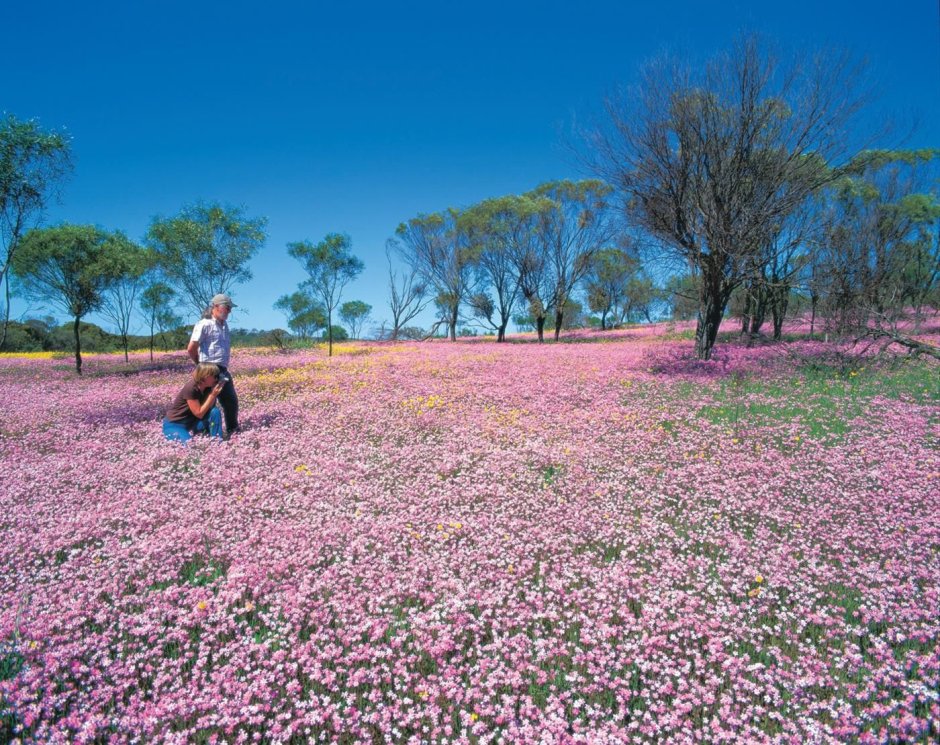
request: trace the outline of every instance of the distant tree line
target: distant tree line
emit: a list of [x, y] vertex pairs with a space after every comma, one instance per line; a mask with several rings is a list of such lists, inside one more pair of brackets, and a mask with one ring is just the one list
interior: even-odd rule
[[[859, 70], [845, 56], [808, 55], [782, 60], [751, 36], [701, 66], [664, 58], [647, 65], [632, 88], [607, 99], [600, 123], [583, 131], [583, 159], [593, 179], [550, 181], [524, 193], [489, 198], [469, 206], [419, 214], [401, 223], [387, 243], [389, 317], [374, 333], [384, 339], [421, 338], [443, 331], [452, 340], [481, 328], [504, 342], [509, 324], [534, 329], [541, 343], [547, 325], [555, 338], [572, 325], [614, 326], [666, 317], [696, 319], [696, 356], [709, 359], [722, 322], [730, 312], [740, 319], [740, 332], [750, 341], [769, 328], [773, 339], [781, 338], [784, 320], [798, 312], [809, 317], [810, 331], [854, 336], [876, 329], [897, 336], [902, 320], [917, 329], [925, 316], [940, 307], [940, 202], [937, 195], [938, 149], [906, 150], [850, 146], [865, 99]], [[136, 319], [149, 331], [151, 355], [156, 338], [181, 325], [180, 306], [201, 314], [212, 296], [253, 279], [248, 265], [266, 241], [266, 220], [216, 202], [185, 205], [175, 217], [155, 217], [140, 243], [89, 224], [38, 228], [47, 205], [72, 166], [68, 138], [8, 116], [0, 122], [0, 230], [5, 308], [0, 348], [11, 349], [9, 313], [10, 279], [24, 296], [55, 306], [71, 317], [76, 369], [81, 372], [83, 318], [95, 312], [111, 322], [126, 356]], [[274, 343], [325, 337], [330, 355], [336, 337], [360, 337], [374, 309], [360, 300], [343, 301], [344, 290], [364, 269], [346, 234], [330, 233], [317, 243], [301, 239], [286, 246], [305, 274], [294, 292], [275, 301], [291, 331], [274, 334]], [[416, 318], [433, 307], [436, 319], [428, 330], [416, 326]]]

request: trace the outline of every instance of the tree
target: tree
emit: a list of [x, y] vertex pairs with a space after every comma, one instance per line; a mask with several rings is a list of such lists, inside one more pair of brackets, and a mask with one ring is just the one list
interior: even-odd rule
[[528, 307], [528, 314], [521, 314], [521, 318], [531, 318], [531, 324], [514, 321], [518, 327], [533, 325], [540, 343], [544, 340], [544, 327], [554, 296], [554, 287], [551, 282], [546, 245], [540, 238], [539, 228], [543, 215], [554, 208], [552, 200], [531, 192], [520, 196], [511, 196], [502, 198], [497, 217], [499, 230], [502, 234], [509, 260], [514, 269], [519, 289]]
[[701, 294], [699, 287], [699, 278], [693, 274], [681, 274], [671, 276], [667, 281], [664, 293], [665, 300], [671, 311], [672, 320], [688, 320], [695, 317], [698, 310], [698, 301]]
[[552, 291], [551, 304], [555, 312], [555, 341], [559, 338], [565, 310], [574, 288], [588, 272], [592, 256], [613, 238], [613, 226], [608, 213], [607, 198], [611, 191], [609, 186], [599, 180], [585, 180], [578, 182], [563, 180], [543, 184], [532, 192], [533, 197], [548, 200], [551, 207], [540, 211], [537, 230], [546, 258]]
[[896, 330], [897, 324], [912, 307], [918, 320], [926, 299], [936, 291], [940, 265], [940, 247], [934, 234], [940, 215], [940, 201], [929, 190], [932, 179], [926, 177], [940, 150], [916, 151], [869, 151], [860, 154], [850, 166], [851, 173], [834, 185], [826, 222], [825, 242], [819, 257], [819, 270], [824, 278], [823, 305], [833, 330], [841, 333], [863, 331], [870, 322]]
[[340, 308], [340, 319], [349, 326], [353, 339], [359, 339], [363, 325], [368, 321], [372, 308], [372, 306], [360, 301], [350, 301], [343, 304]]
[[475, 317], [486, 322], [488, 326], [497, 332], [497, 342], [505, 342], [505, 333], [515, 305], [520, 295], [520, 279], [512, 257], [513, 228], [516, 218], [515, 197], [504, 197], [486, 200], [464, 211], [460, 217], [464, 231], [475, 248], [474, 255], [479, 278], [480, 291], [469, 296], [468, 303]]
[[362, 272], [363, 262], [351, 253], [351, 240], [348, 235], [329, 233], [322, 241], [315, 245], [307, 241], [288, 243], [288, 254], [301, 263], [308, 275], [308, 279], [303, 284], [322, 305], [327, 314], [328, 355], [332, 356], [333, 335], [332, 315], [340, 301], [343, 288]]
[[402, 255], [426, 284], [435, 291], [435, 301], [442, 309], [442, 319], [446, 322], [451, 340], [456, 340], [456, 331], [461, 304], [473, 293], [476, 284], [473, 269], [477, 247], [470, 244], [462, 223], [458, 220], [460, 213], [453, 208], [442, 212], [418, 216], [397, 227], [396, 235], [400, 242]]
[[152, 253], [122, 237], [114, 244], [118, 251], [117, 259], [120, 263], [120, 272], [113, 282], [103, 291], [100, 314], [115, 324], [125, 356], [125, 361], [129, 360], [129, 337], [131, 321], [136, 308], [138, 296], [143, 288], [147, 274], [153, 267], [155, 258]]
[[635, 92], [606, 101], [607, 124], [587, 135], [594, 152], [589, 156], [594, 170], [623, 192], [627, 217], [655, 240], [655, 258], [675, 259], [698, 274], [700, 281], [695, 354], [708, 360], [731, 292], [752, 272], [758, 255], [766, 249], [766, 227], [783, 221], [823, 187], [837, 179], [847, 159], [846, 129], [861, 105], [855, 74], [845, 58], [810, 54], [782, 65], [752, 37], [741, 40], [732, 51], [696, 68], [669, 61], [649, 66]]
[[155, 332], [159, 331], [164, 342], [164, 351], [167, 347], [165, 335], [168, 330], [175, 328], [181, 324], [182, 320], [172, 309], [171, 304], [176, 296], [175, 291], [165, 283], [156, 280], [141, 292], [140, 307], [146, 323], [149, 329], [150, 342], [149, 347], [151, 361], [153, 361], [153, 356]]
[[407, 271], [398, 272], [393, 268], [392, 253], [397, 251], [401, 256], [404, 248], [392, 238], [386, 244], [386, 256], [389, 268], [389, 281], [390, 299], [389, 304], [392, 315], [392, 328], [388, 338], [392, 340], [397, 340], [409, 322], [424, 310], [431, 300], [427, 292], [427, 285], [419, 276], [417, 269], [412, 264]]
[[230, 293], [233, 286], [250, 280], [253, 276], [247, 265], [265, 242], [266, 218], [247, 218], [243, 208], [227, 207], [216, 203], [185, 206], [176, 217], [169, 218], [155, 217], [148, 231], [146, 242], [155, 252], [161, 269], [166, 279], [200, 316], [210, 304], [212, 297], [219, 293]]
[[275, 309], [284, 312], [287, 318], [288, 328], [296, 335], [305, 340], [313, 337], [317, 330], [327, 326], [327, 317], [325, 311], [308, 292], [303, 290], [299, 290], [289, 295], [281, 296], [274, 304]]
[[101, 307], [104, 293], [125, 271], [123, 254], [128, 240], [119, 233], [108, 233], [96, 227], [64, 224], [54, 228], [34, 229], [24, 236], [13, 260], [12, 269], [28, 296], [38, 300], [52, 302], [74, 318], [73, 328], [76, 371], [80, 375], [82, 371], [80, 328], [81, 318]]
[[38, 225], [49, 202], [54, 196], [61, 181], [71, 169], [70, 140], [63, 134], [43, 131], [35, 121], [21, 121], [8, 114], [0, 122], [0, 243], [4, 252], [0, 258], [0, 281], [4, 286], [4, 305], [2, 329], [0, 333], [0, 350], [4, 347], [9, 322], [10, 300], [9, 272], [22, 237], [29, 228]]
[[621, 320], [626, 315], [629, 303], [628, 292], [631, 282], [639, 270], [639, 261], [620, 248], [607, 248], [598, 251], [591, 257], [585, 277], [585, 286], [589, 311], [601, 314], [601, 329], [606, 330], [608, 315]]

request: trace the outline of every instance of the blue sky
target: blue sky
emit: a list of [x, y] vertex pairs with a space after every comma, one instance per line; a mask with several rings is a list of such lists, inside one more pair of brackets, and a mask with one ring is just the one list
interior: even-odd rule
[[[422, 212], [466, 206], [488, 197], [525, 191], [548, 179], [585, 177], [563, 142], [572, 122], [597, 116], [604, 94], [632, 80], [643, 62], [667, 50], [703, 59], [728, 46], [742, 30], [756, 31], [791, 51], [837, 45], [868, 61], [878, 98], [869, 110], [869, 121], [918, 116], [921, 124], [907, 146], [940, 146], [940, 25], [937, 0], [888, 2], [795, 0], [786, 3], [697, 1], [621, 2], [347, 2], [135, 1], [83, 3], [38, 1], [5, 4], [0, 52], [0, 110], [71, 134], [76, 169], [45, 222], [96, 223], [140, 240], [154, 215], [169, 216], [195, 200], [221, 201], [269, 219], [267, 245], [252, 265], [254, 280], [236, 289], [233, 326], [264, 328], [286, 325], [272, 304], [305, 277], [286, 251], [288, 241], [319, 240], [328, 232], [347, 232], [366, 269], [343, 297], [370, 302], [376, 322], [388, 317], [385, 242], [399, 223]], [[16, 301], [13, 316], [42, 314], [40, 308]]]

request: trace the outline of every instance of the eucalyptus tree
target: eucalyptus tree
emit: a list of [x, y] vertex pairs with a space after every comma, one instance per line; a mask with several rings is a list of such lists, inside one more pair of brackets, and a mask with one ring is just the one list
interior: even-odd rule
[[[389, 271], [389, 288], [390, 294], [389, 305], [392, 316], [392, 328], [389, 334], [390, 339], [397, 340], [408, 324], [424, 310], [432, 299], [427, 292], [427, 284], [419, 275], [418, 271], [404, 254], [404, 247], [392, 238], [386, 244], [386, 255]], [[408, 268], [400, 271], [394, 268], [393, 253], [397, 253], [406, 260]]]
[[163, 276], [198, 315], [210, 306], [212, 297], [219, 293], [229, 294], [233, 286], [249, 281], [253, 276], [247, 264], [265, 243], [267, 218], [246, 216], [244, 208], [227, 206], [216, 203], [199, 203], [185, 207], [173, 218], [156, 217], [152, 222], [147, 233], [146, 244], [155, 251]]
[[308, 275], [308, 279], [302, 283], [301, 287], [308, 290], [316, 300], [321, 303], [327, 317], [328, 355], [332, 356], [333, 338], [332, 313], [339, 305], [344, 287], [362, 272], [363, 262], [351, 253], [351, 239], [347, 234], [329, 233], [317, 245], [307, 241], [288, 243], [288, 254], [299, 261]]
[[129, 360], [129, 338], [131, 323], [137, 309], [138, 297], [144, 289], [148, 275], [154, 267], [155, 257], [152, 252], [129, 241], [124, 242], [120, 258], [124, 268], [113, 282], [104, 290], [99, 313], [115, 325], [125, 356], [125, 361]]
[[460, 218], [466, 233], [477, 247], [475, 257], [480, 289], [468, 298], [468, 303], [475, 317], [484, 322], [497, 333], [497, 342], [505, 341], [506, 330], [514, 308], [521, 295], [520, 289], [521, 281], [512, 253], [518, 222], [517, 197], [501, 197], [486, 200], [464, 211]]
[[289, 295], [281, 296], [274, 304], [274, 308], [283, 312], [287, 319], [288, 328], [301, 339], [305, 340], [313, 337], [317, 330], [327, 327], [328, 322], [326, 314], [322, 306], [305, 290], [299, 290]]
[[54, 198], [61, 183], [71, 168], [70, 140], [65, 134], [42, 130], [35, 120], [22, 121], [9, 114], [0, 120], [0, 245], [3, 251], [0, 257], [0, 282], [4, 287], [4, 305], [2, 327], [0, 331], [0, 349], [4, 346], [9, 322], [10, 300], [10, 287], [9, 276], [15, 254], [26, 231], [38, 225], [50, 200]]
[[825, 240], [819, 263], [825, 287], [823, 303], [836, 330], [852, 332], [867, 327], [869, 321], [894, 327], [910, 308], [919, 308], [936, 289], [940, 270], [940, 245], [937, 238], [937, 223], [940, 218], [940, 202], [931, 190], [939, 150], [915, 151], [869, 151], [861, 154], [853, 161], [851, 172], [834, 185], [830, 201]]
[[340, 308], [340, 318], [349, 328], [352, 339], [359, 339], [363, 327], [368, 320], [372, 310], [372, 306], [362, 301], [354, 300], [342, 304]]
[[849, 157], [847, 130], [862, 105], [857, 72], [845, 56], [803, 54], [783, 62], [763, 49], [753, 37], [742, 39], [732, 50], [698, 66], [667, 59], [648, 65], [635, 89], [606, 100], [606, 123], [587, 135], [593, 151], [587, 156], [594, 170], [622, 193], [628, 219], [655, 239], [653, 258], [663, 261], [674, 259], [696, 273], [700, 281], [695, 345], [697, 357], [708, 360], [730, 295], [753, 271], [754, 264], [766, 249], [765, 227], [784, 220], [822, 187], [837, 180]]
[[64, 224], [56, 227], [32, 230], [24, 236], [12, 262], [12, 269], [28, 297], [57, 306], [74, 318], [73, 328], [76, 372], [80, 375], [82, 370], [80, 323], [84, 316], [100, 309], [104, 301], [104, 293], [127, 271], [126, 256], [130, 241], [120, 233], [108, 233], [94, 226]]
[[141, 293], [139, 305], [149, 332], [149, 346], [150, 360], [153, 361], [153, 355], [155, 335], [158, 330], [164, 342], [164, 351], [167, 347], [165, 335], [167, 331], [177, 327], [182, 323], [182, 319], [175, 313], [172, 305], [177, 293], [170, 286], [158, 280], [150, 283]]
[[623, 322], [631, 307], [629, 295], [631, 283], [639, 271], [639, 260], [620, 248], [608, 247], [595, 252], [589, 261], [584, 280], [588, 306], [591, 312], [601, 314], [601, 329], [606, 331], [608, 316]]
[[542, 184], [530, 193], [533, 198], [546, 201], [549, 207], [540, 211], [537, 227], [537, 237], [542, 245], [552, 291], [550, 304], [555, 314], [555, 341], [559, 338], [566, 306], [575, 288], [589, 270], [592, 257], [614, 238], [614, 226], [608, 206], [608, 198], [612, 189], [600, 180], [585, 180], [577, 182], [561, 180]]
[[429, 214], [421, 214], [399, 225], [396, 234], [401, 254], [426, 284], [434, 292], [434, 301], [442, 312], [442, 319], [447, 325], [450, 339], [455, 342], [461, 304], [471, 296], [476, 288], [476, 278], [474, 272], [475, 261], [479, 248], [470, 242], [463, 223], [459, 220], [460, 212], [452, 207], [441, 212]]
[[506, 253], [513, 268], [520, 292], [527, 305], [527, 316], [531, 318], [540, 343], [544, 340], [544, 327], [555, 296], [546, 244], [541, 238], [539, 230], [544, 214], [556, 206], [549, 198], [531, 192], [523, 195], [514, 195], [501, 198], [497, 218], [498, 229], [504, 236]]

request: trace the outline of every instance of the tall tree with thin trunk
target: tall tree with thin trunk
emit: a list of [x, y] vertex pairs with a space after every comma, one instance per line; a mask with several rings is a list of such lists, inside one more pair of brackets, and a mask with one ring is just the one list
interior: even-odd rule
[[575, 288], [589, 271], [592, 257], [614, 238], [614, 229], [608, 207], [608, 198], [612, 189], [600, 180], [585, 180], [577, 182], [563, 180], [542, 184], [531, 193], [535, 198], [548, 200], [551, 207], [540, 212], [538, 226], [538, 237], [544, 248], [552, 291], [551, 305], [555, 313], [555, 341], [559, 340], [565, 309]]
[[848, 129], [864, 101], [858, 86], [858, 72], [844, 56], [803, 54], [783, 63], [750, 36], [705, 65], [695, 66], [667, 59], [649, 66], [635, 89], [606, 101], [607, 122], [587, 135], [591, 151], [587, 156], [594, 171], [622, 192], [628, 219], [654, 239], [654, 259], [677, 258], [700, 277], [700, 291], [695, 346], [697, 357], [708, 360], [731, 292], [753, 273], [755, 261], [765, 249], [766, 226], [781, 222], [805, 204], [820, 188], [838, 179], [850, 155]]
[[154, 281], [141, 292], [140, 308], [149, 330], [149, 349], [151, 363], [153, 359], [155, 333], [159, 331], [166, 347], [165, 335], [167, 331], [180, 325], [183, 320], [173, 311], [172, 304], [177, 293], [168, 285], [160, 281]]
[[316, 245], [306, 241], [288, 243], [288, 254], [299, 261], [308, 275], [308, 279], [302, 283], [302, 287], [308, 289], [315, 299], [321, 303], [327, 315], [328, 343], [328, 355], [332, 356], [333, 336], [332, 314], [339, 304], [344, 287], [362, 272], [363, 262], [351, 253], [351, 240], [347, 234], [330, 233]]
[[12, 268], [28, 297], [44, 302], [51, 302], [73, 317], [76, 371], [80, 376], [82, 369], [80, 322], [84, 316], [101, 308], [105, 291], [126, 271], [124, 256], [128, 239], [118, 233], [108, 233], [96, 227], [64, 224], [57, 227], [32, 230], [24, 236], [13, 260]]
[[[411, 262], [404, 256], [404, 247], [392, 238], [386, 242], [386, 256], [389, 272], [389, 289], [390, 293], [389, 306], [392, 317], [392, 328], [389, 334], [390, 340], [397, 340], [403, 329], [426, 308], [432, 299], [427, 292], [427, 285]], [[400, 271], [394, 268], [393, 254], [397, 254], [405, 259], [407, 268]]]
[[148, 273], [153, 269], [155, 261], [153, 253], [125, 239], [120, 247], [121, 254], [120, 259], [123, 265], [121, 273], [103, 292], [100, 314], [109, 320], [115, 325], [125, 356], [125, 361], [129, 361], [129, 339], [131, 323], [137, 309], [138, 296], [143, 291]]
[[10, 301], [10, 287], [9, 276], [16, 251], [26, 231], [38, 225], [50, 200], [54, 198], [62, 181], [71, 169], [70, 142], [65, 134], [43, 131], [35, 121], [22, 121], [8, 114], [0, 122], [0, 244], [2, 251], [0, 258], [0, 282], [3, 286], [4, 305], [0, 335], [0, 350], [4, 347], [9, 323]]
[[446, 322], [451, 340], [456, 340], [456, 331], [461, 306], [475, 290], [474, 260], [478, 247], [471, 244], [459, 218], [460, 212], [454, 209], [448, 209], [442, 212], [418, 216], [399, 226], [395, 233], [402, 247], [402, 254], [423, 280], [435, 293], [435, 301], [442, 313], [442, 319]]
[[372, 308], [372, 306], [362, 301], [355, 300], [344, 303], [340, 307], [340, 319], [350, 328], [350, 334], [353, 339], [359, 339], [364, 325], [369, 319]]

